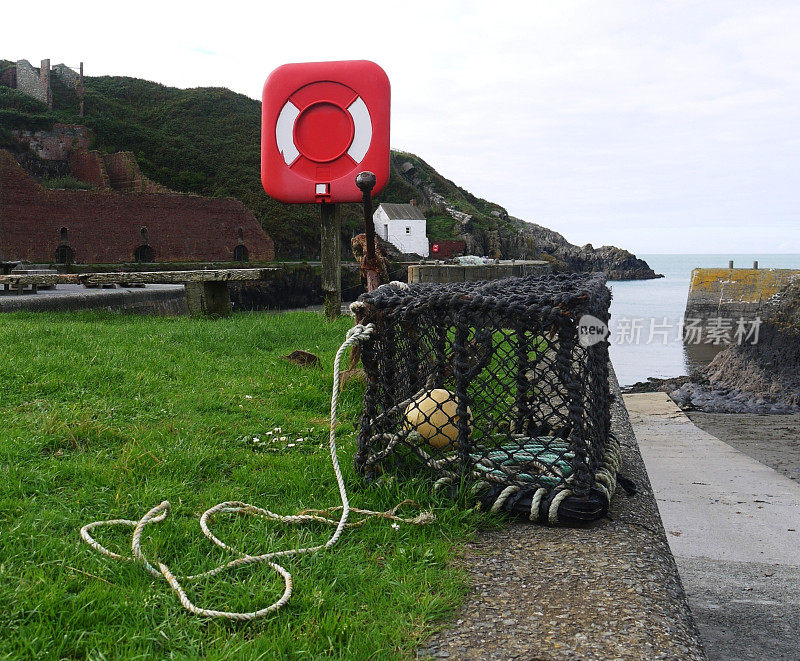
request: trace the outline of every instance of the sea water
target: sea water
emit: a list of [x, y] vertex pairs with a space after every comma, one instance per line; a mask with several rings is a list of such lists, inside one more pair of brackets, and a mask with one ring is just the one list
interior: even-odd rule
[[687, 353], [680, 338], [682, 321], [686, 305], [691, 272], [695, 268], [727, 267], [730, 259], [734, 260], [734, 267], [751, 268], [754, 261], [759, 261], [759, 268], [800, 268], [800, 254], [756, 254], [750, 255], [706, 254], [637, 255], [646, 261], [655, 272], [664, 274], [665, 278], [642, 281], [609, 281], [612, 292], [611, 319], [610, 329], [611, 358], [620, 383], [627, 386], [651, 377], [666, 378], [684, 375], [701, 366], [713, 355], [714, 351], [693, 351], [691, 358]]

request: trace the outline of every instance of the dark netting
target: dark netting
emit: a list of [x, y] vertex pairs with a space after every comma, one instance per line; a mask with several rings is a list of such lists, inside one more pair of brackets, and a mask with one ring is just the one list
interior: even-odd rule
[[588, 347], [579, 342], [579, 320], [588, 314], [608, 324], [610, 296], [602, 274], [572, 274], [446, 284], [386, 285], [361, 297], [353, 307], [358, 323], [373, 323], [376, 329], [360, 351], [368, 382], [355, 459], [357, 469], [369, 480], [384, 474], [407, 476], [428, 472], [439, 487], [469, 482], [477, 497], [487, 509], [525, 513], [531, 520], [570, 523], [597, 519], [606, 513], [619, 466], [619, 447], [610, 432], [610, 398], [608, 378], [608, 343], [605, 339]]

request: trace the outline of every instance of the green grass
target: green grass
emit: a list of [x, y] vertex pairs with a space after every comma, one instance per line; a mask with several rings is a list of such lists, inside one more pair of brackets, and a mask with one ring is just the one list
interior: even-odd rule
[[79, 180], [70, 175], [61, 176], [45, 179], [40, 183], [44, 188], [52, 190], [62, 189], [73, 190], [84, 190], [95, 189], [96, 185]]
[[[449, 563], [459, 543], [470, 536], [480, 521], [478, 515], [434, 498], [424, 483], [365, 488], [351, 467], [363, 385], [353, 384], [342, 394], [339, 432], [340, 456], [353, 506], [383, 510], [408, 497], [436, 511], [437, 521], [424, 527], [401, 525], [399, 531], [379, 520], [349, 531], [331, 551], [285, 562], [294, 576], [295, 594], [284, 610], [245, 625], [198, 618], [185, 612], [164, 581], [155, 580], [138, 565], [112, 561], [79, 541], [79, 526], [98, 519], [138, 517], [165, 498], [172, 502], [173, 513], [142, 536], [145, 554], [163, 559], [175, 573], [194, 573], [233, 558], [203, 538], [195, 517], [221, 500], [244, 500], [281, 514], [340, 504], [326, 446], [333, 356], [351, 321], [328, 322], [316, 313], [235, 315], [225, 320], [150, 317], [107, 313], [38, 314], [14, 313], [0, 316], [0, 343], [4, 348], [0, 386], [0, 532], [0, 658], [404, 658], [461, 601], [466, 578]], [[265, 566], [236, 570], [208, 580], [185, 584], [193, 601], [208, 608], [250, 611], [272, 603], [281, 593], [281, 579]], [[288, 528], [249, 517], [218, 517], [215, 534], [252, 554], [326, 541], [332, 529], [324, 527]], [[103, 545], [128, 555], [131, 528], [100, 528], [95, 535]], [[280, 357], [296, 349], [308, 350], [322, 357], [323, 369], [296, 367]], [[258, 446], [251, 439], [287, 436]]]
[[431, 213], [430, 215], [426, 214], [427, 221], [426, 226], [427, 237], [431, 240], [445, 240], [452, 239], [456, 234], [455, 230], [456, 222], [449, 214], [443, 213]]

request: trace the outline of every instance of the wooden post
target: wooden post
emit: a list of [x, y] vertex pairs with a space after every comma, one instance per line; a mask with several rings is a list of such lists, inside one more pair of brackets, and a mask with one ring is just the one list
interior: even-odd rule
[[341, 253], [340, 220], [336, 212], [335, 204], [323, 203], [321, 205], [321, 236], [322, 288], [324, 296], [324, 311], [326, 316], [331, 319], [338, 317], [341, 313], [342, 296], [341, 287]]

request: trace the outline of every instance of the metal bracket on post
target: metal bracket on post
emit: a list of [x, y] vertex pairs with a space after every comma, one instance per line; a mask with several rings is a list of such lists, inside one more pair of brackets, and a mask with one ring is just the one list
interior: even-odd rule
[[356, 176], [356, 186], [362, 191], [362, 196], [366, 241], [366, 249], [362, 264], [362, 269], [366, 277], [367, 291], [374, 291], [380, 284], [380, 266], [376, 253], [375, 229], [373, 219], [372, 200], [371, 193], [376, 183], [376, 177], [371, 171], [364, 171]]

